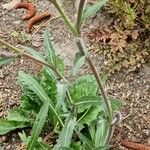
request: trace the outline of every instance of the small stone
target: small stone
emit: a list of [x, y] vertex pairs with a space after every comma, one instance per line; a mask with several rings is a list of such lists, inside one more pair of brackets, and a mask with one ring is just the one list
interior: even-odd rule
[[11, 150], [12, 146], [11, 145], [7, 145], [9, 146], [6, 146], [5, 150]]

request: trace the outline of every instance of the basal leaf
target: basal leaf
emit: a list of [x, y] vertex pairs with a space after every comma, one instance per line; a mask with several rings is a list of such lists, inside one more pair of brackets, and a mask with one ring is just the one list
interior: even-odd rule
[[[70, 84], [69, 88], [70, 94], [72, 98], [73, 102], [77, 102], [77, 100], [83, 98], [81, 97], [90, 96], [95, 96], [97, 94], [97, 90], [98, 90], [97, 84], [94, 77], [91, 75], [85, 75], [87, 76], [82, 76], [77, 79], [71, 84]], [[82, 112], [89, 107], [85, 106], [85, 108], [83, 105], [82, 108], [79, 109], [78, 107], [78, 112]]]
[[20, 138], [24, 145], [25, 144], [26, 145], [28, 143], [29, 139], [29, 137], [27, 137], [23, 129], [22, 133], [19, 132], [18, 134]]
[[52, 45], [50, 38], [49, 31], [47, 30], [45, 30], [44, 35], [44, 47], [46, 60], [47, 60], [54, 65], [55, 65], [55, 59], [56, 55], [55, 57], [55, 51]]
[[87, 6], [84, 11], [83, 14], [82, 18], [83, 22], [89, 17], [96, 14], [101, 8], [101, 7], [105, 5], [108, 0], [99, 0], [97, 1], [92, 5]]
[[75, 150], [75, 149], [67, 147], [61, 147], [61, 150]]
[[110, 146], [102, 146], [100, 147], [92, 149], [94, 150], [108, 150], [112, 147]]
[[58, 141], [53, 150], [58, 150], [62, 147], [70, 147], [70, 145], [71, 141], [74, 128], [76, 124], [76, 118], [72, 116], [69, 116], [69, 117], [66, 121], [65, 125], [62, 130], [59, 137]]
[[64, 61], [61, 57], [57, 56], [55, 62], [55, 66], [60, 73], [63, 74], [64, 74], [64, 67], [65, 69], [64, 65]]
[[10, 58], [8, 58], [0, 57], [0, 68], [3, 64], [4, 65], [11, 63], [15, 58], [16, 57]]
[[57, 101], [55, 109], [59, 112], [60, 112], [61, 106], [64, 110], [64, 112], [66, 107], [65, 104], [64, 100], [65, 98], [67, 89], [67, 85], [66, 84], [62, 84], [58, 83], [57, 86]]
[[50, 107], [51, 115], [54, 115], [58, 120], [61, 124], [62, 126], [63, 124], [58, 114], [54, 108], [53, 102], [52, 101], [48, 96], [43, 88], [39, 84], [32, 76], [21, 71], [19, 73], [19, 80], [24, 84], [28, 86], [28, 88], [29, 88], [36, 93], [36, 95], [40, 98], [43, 103], [47, 102], [47, 100]]
[[85, 136], [80, 132], [76, 130], [75, 130], [78, 136], [83, 143], [83, 146], [85, 144], [88, 149], [89, 150], [93, 150], [94, 146], [93, 142], [91, 141]]
[[20, 108], [15, 108], [11, 110], [10, 110], [7, 117], [7, 120], [17, 121], [24, 122], [29, 122], [34, 120], [30, 117], [30, 114], [31, 116], [30, 111], [24, 110]]
[[15, 121], [3, 120], [1, 118], [0, 123], [0, 135], [3, 135], [13, 130], [21, 128], [28, 127], [30, 124], [26, 122]]
[[83, 115], [81, 115], [77, 122], [79, 126], [80, 125], [81, 125], [85, 124], [83, 123], [88, 124], [92, 121], [96, 119], [100, 111], [101, 113], [102, 109], [102, 108], [98, 106], [97, 107], [95, 106], [96, 107], [92, 106], [84, 112]]
[[41, 141], [42, 142], [38, 142], [36, 145], [36, 150], [52, 150], [51, 146], [47, 144], [46, 143]]
[[42, 54], [39, 52], [29, 47], [25, 47], [25, 50], [35, 58], [44, 62], [45, 60]]
[[99, 121], [96, 126], [95, 139], [95, 146], [98, 147], [106, 145], [105, 144], [105, 140], [107, 135], [108, 127], [108, 122], [107, 124], [106, 120], [103, 119]]
[[72, 72], [72, 73], [74, 76], [83, 64], [84, 64], [85, 60], [85, 56], [81, 54], [83, 53], [79, 52], [78, 53], [77, 52], [74, 60], [74, 64]]
[[85, 96], [83, 97], [82, 97], [76, 101], [75, 106], [79, 106], [77, 107], [81, 106], [82, 107], [86, 105], [91, 106], [92, 105], [93, 106], [97, 105], [95, 106], [99, 105], [103, 105], [102, 104], [103, 97], [101, 96]]
[[33, 125], [31, 138], [28, 144], [26, 149], [29, 150], [33, 150], [33, 147], [34, 149], [36, 142], [37, 144], [37, 138], [38, 140], [39, 134], [40, 134], [45, 123], [49, 107], [48, 101], [45, 101], [38, 115], [37, 116], [35, 121]]
[[120, 106], [125, 104], [125, 101], [124, 101], [120, 99], [112, 98], [110, 96], [109, 101], [110, 99], [112, 109], [114, 112], [118, 110]]

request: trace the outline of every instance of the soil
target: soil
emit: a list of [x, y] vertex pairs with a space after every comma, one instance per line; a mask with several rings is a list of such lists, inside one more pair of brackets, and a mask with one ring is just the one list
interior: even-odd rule
[[[132, 141], [145, 144], [150, 146], [150, 105], [149, 99], [150, 99], [150, 64], [145, 64], [138, 72], [128, 73], [128, 75], [125, 71], [121, 71], [110, 75], [108, 81], [106, 89], [108, 90], [108, 94], [114, 97], [123, 99], [127, 103], [119, 109], [124, 117], [129, 116], [125, 119], [116, 127], [114, 135], [111, 142], [114, 146], [113, 150], [126, 150], [127, 148], [121, 146], [119, 141], [123, 138], [126, 138]], [[9, 11], [3, 10], [2, 5], [7, 2], [2, 0], [0, 2], [0, 38], [5, 40], [18, 47], [22, 47], [23, 45], [32, 47], [38, 51], [42, 51], [43, 47], [43, 33], [45, 28], [50, 26], [50, 30], [57, 53], [62, 56], [65, 60], [67, 77], [69, 77], [71, 67], [76, 50], [74, 43], [73, 37], [69, 34], [67, 29], [64, 25], [63, 22], [58, 16], [57, 12], [53, 6], [49, 1], [36, 1], [35, 4], [38, 12], [41, 12], [47, 10], [51, 13], [54, 19], [50, 21], [50, 24], [41, 25], [49, 20], [48, 19], [38, 23], [34, 27], [34, 31], [30, 34], [25, 34], [31, 37], [29, 40], [25, 42], [18, 40], [18, 37], [14, 37], [12, 33], [15, 31], [20, 32], [25, 30], [26, 21], [22, 21], [21, 16], [26, 12], [23, 10], [13, 10]], [[20, 88], [17, 81], [17, 75], [19, 70], [24, 70], [31, 73], [38, 73], [38, 65], [31, 61], [24, 58], [19, 58], [7, 66], [0, 67], [0, 117], [5, 117], [10, 108], [19, 105]], [[0, 141], [2, 145], [2, 150], [14, 150], [19, 149], [21, 142], [16, 132], [13, 132], [5, 136], [0, 136]], [[69, 16], [72, 20], [74, 19], [75, 9], [74, 5], [72, 1], [67, 0], [63, 2], [63, 6]], [[89, 20], [84, 28], [84, 31], [88, 30], [94, 26], [97, 26], [101, 20], [101, 21], [105, 18], [94, 18], [93, 25]], [[90, 52], [92, 58], [97, 67], [100, 68], [101, 66], [101, 60], [100, 56], [96, 53]], [[80, 72], [80, 74], [87, 73], [89, 72], [89, 68], [85, 65]], [[1, 50], [6, 50], [6, 48], [2, 46]]]

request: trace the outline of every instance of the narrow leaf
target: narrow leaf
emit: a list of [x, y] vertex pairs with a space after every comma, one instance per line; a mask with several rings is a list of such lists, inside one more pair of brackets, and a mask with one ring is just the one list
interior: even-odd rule
[[100, 147], [92, 149], [94, 150], [108, 150], [112, 147], [110, 146], [102, 146]]
[[11, 63], [15, 58], [16, 57], [10, 58], [8, 58], [0, 57], [0, 68], [3, 64], [4, 65]]
[[95, 146], [97, 147], [104, 146], [107, 133], [108, 128], [108, 124], [107, 124], [106, 120], [100, 120], [100, 123], [99, 121], [96, 128], [98, 129], [96, 129], [95, 138]]
[[78, 52], [78, 54], [77, 52], [74, 60], [74, 64], [72, 72], [73, 75], [75, 75], [79, 69], [79, 67], [80, 69], [83, 64], [84, 64], [85, 60], [85, 56], [80, 52]]
[[69, 117], [66, 121], [65, 125], [62, 130], [59, 137], [58, 142], [55, 146], [53, 150], [59, 150], [61, 146], [62, 147], [70, 147], [70, 145], [71, 141], [74, 128], [76, 124], [76, 118], [72, 116], [69, 116]]
[[80, 139], [83, 143], [84, 144], [86, 144], [88, 148], [88, 150], [93, 150], [94, 146], [93, 142], [92, 142], [80, 132], [76, 130], [76, 132]]
[[98, 1], [93, 4], [94, 5], [88, 6], [86, 7], [83, 14], [82, 20], [84, 21], [89, 17], [96, 14], [101, 8], [101, 7], [105, 5], [108, 0], [98, 0]]
[[55, 51], [52, 45], [50, 38], [49, 31], [47, 30], [45, 30], [44, 35], [44, 44], [45, 56], [47, 60], [48, 60], [53, 64], [55, 64]]
[[11, 110], [10, 110], [9, 114], [8, 112], [7, 120], [18, 121], [25, 122], [29, 122], [33, 120], [34, 119], [30, 118], [29, 114], [30, 116], [30, 112], [22, 109], [20, 108], [15, 108]]
[[67, 85], [58, 83], [57, 86], [57, 98], [56, 109], [55, 107], [56, 111], [60, 111], [60, 108], [64, 106], [65, 102], [64, 104], [64, 100], [66, 95], [67, 87]]
[[29, 125], [30, 124], [26, 122], [12, 121], [2, 120], [1, 118], [0, 123], [0, 135], [3, 135], [13, 130], [21, 128], [28, 127]]
[[78, 122], [78, 125], [83, 125], [84, 123], [88, 124], [95, 119], [96, 119], [100, 111], [101, 113], [102, 109], [103, 108], [96, 106], [98, 107], [91, 106], [88, 110], [87, 108], [87, 112], [86, 110], [85, 113], [79, 118], [77, 122]]
[[35, 145], [37, 142], [38, 137], [41, 132], [46, 120], [47, 115], [49, 106], [48, 104], [48, 100], [47, 102], [46, 100], [42, 107], [38, 115], [37, 116], [34, 124], [32, 130], [31, 140], [29, 142], [27, 146], [27, 150], [34, 150], [32, 149], [36, 146]]
[[29, 47], [25, 47], [25, 50], [35, 58], [42, 61], [46, 61], [45, 60], [41, 53]]

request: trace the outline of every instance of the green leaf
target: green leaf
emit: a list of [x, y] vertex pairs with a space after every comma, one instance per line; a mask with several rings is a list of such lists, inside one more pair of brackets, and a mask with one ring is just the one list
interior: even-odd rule
[[102, 146], [100, 147], [92, 149], [94, 150], [108, 150], [112, 147], [110, 146]]
[[0, 68], [3, 64], [4, 65], [11, 63], [15, 58], [16, 57], [10, 58], [8, 58], [0, 57]]
[[88, 124], [92, 121], [96, 119], [100, 111], [101, 113], [102, 109], [102, 108], [98, 106], [97, 107], [91, 106], [90, 108], [86, 110], [84, 114], [79, 118], [77, 122], [79, 126], [80, 124], [80, 126], [83, 125], [84, 123], [87, 124]]
[[75, 149], [67, 147], [61, 147], [61, 150], [75, 150]]
[[74, 128], [76, 124], [76, 118], [72, 116], [68, 116], [70, 117], [66, 120], [65, 125], [62, 130], [59, 137], [58, 141], [53, 150], [59, 150], [61, 146], [62, 147], [70, 147], [70, 145], [71, 141]]
[[0, 135], [3, 135], [13, 130], [21, 128], [28, 127], [29, 125], [29, 123], [25, 122], [14, 121], [8, 120], [2, 120], [1, 118], [0, 123]]
[[103, 97], [101, 96], [86, 96], [82, 97], [76, 101], [75, 106], [82, 106], [82, 107], [86, 105], [88, 106], [92, 106], [90, 105], [94, 106], [97, 105], [95, 106], [99, 105], [103, 105], [102, 104]]
[[84, 64], [85, 60], [85, 56], [80, 52], [78, 52], [78, 54], [77, 52], [74, 60], [74, 64], [72, 72], [73, 75], [75, 75], [81, 66]]
[[36, 93], [36, 94], [41, 100], [41, 101], [45, 103], [45, 102], [49, 102], [48, 103], [50, 107], [50, 110], [52, 114], [50, 115], [54, 115], [58, 120], [61, 124], [62, 126], [63, 124], [61, 120], [61, 119], [58, 114], [54, 108], [54, 107], [53, 103], [44, 90], [39, 84], [32, 76], [21, 71], [19, 73], [19, 80], [24, 84], [28, 86], [28, 88], [29, 88]]
[[85, 143], [88, 149], [89, 150], [93, 150], [94, 146], [93, 142], [91, 141], [85, 136], [80, 132], [76, 130], [75, 130], [80, 139], [83, 143], [83, 146]]
[[44, 62], [45, 62], [45, 60], [43, 56], [42, 54], [41, 56], [41, 53], [29, 47], [25, 47], [25, 50], [35, 58]]
[[64, 74], [64, 67], [65, 69], [64, 64], [64, 60], [58, 56], [57, 55], [55, 62], [55, 66], [61, 74]]
[[105, 5], [108, 0], [99, 0], [97, 1], [92, 5], [87, 6], [84, 11], [83, 14], [82, 18], [83, 22], [89, 17], [96, 14], [101, 8], [101, 7]]
[[28, 142], [29, 140], [29, 136], [28, 138], [23, 130], [21, 134], [20, 131], [18, 134], [20, 138], [24, 145], [25, 143], [25, 146]]
[[24, 110], [20, 108], [15, 108], [11, 110], [10, 110], [9, 114], [8, 112], [7, 120], [17, 121], [24, 122], [29, 122], [34, 120], [29, 116], [31, 115], [29, 111]]
[[36, 150], [51, 150], [52, 149], [50, 145], [47, 144], [42, 141], [41, 141], [37, 143], [35, 147], [36, 147]]
[[[23, 109], [28, 111], [32, 113], [33, 115], [33, 113], [36, 114], [38, 113], [42, 105], [42, 104], [37, 103], [37, 99], [39, 99], [38, 102], [40, 100], [38, 96], [36, 95], [37, 96], [33, 98], [32, 96], [34, 95], [29, 94], [31, 95], [23, 94], [21, 97], [20, 107]], [[32, 92], [33, 94], [33, 91]]]
[[[77, 100], [83, 98], [81, 97], [90, 96], [95, 96], [97, 94], [97, 90], [98, 90], [97, 84], [95, 80], [94, 76], [90, 75], [85, 75], [87, 76], [82, 76], [77, 79], [71, 84], [70, 84], [69, 88], [70, 94], [72, 98], [73, 102], [77, 102]], [[82, 112], [89, 107], [85, 106], [81, 106], [83, 107], [78, 108], [78, 112]]]
[[57, 99], [56, 108], [55, 106], [56, 111], [60, 112], [61, 107], [64, 108], [64, 112], [66, 110], [66, 106], [64, 101], [66, 94], [67, 89], [67, 85], [66, 84], [62, 84], [58, 83], [57, 86]]
[[41, 132], [46, 120], [47, 115], [49, 106], [48, 101], [45, 101], [39, 113], [36, 118], [35, 123], [33, 125], [31, 138], [27, 146], [27, 150], [34, 150], [32, 149], [36, 146], [35, 145], [37, 142], [38, 137]]
[[50, 38], [49, 31], [47, 30], [45, 30], [44, 35], [44, 47], [46, 60], [47, 60], [54, 65], [55, 65], [55, 59], [56, 55], [55, 57], [55, 51], [52, 45]]
[[97, 124], [95, 135], [95, 146], [97, 147], [104, 146], [106, 137], [107, 136], [108, 126], [108, 122], [107, 124], [106, 120], [102, 119], [103, 120], [100, 120]]
[[46, 67], [45, 66], [43, 70], [45, 70], [45, 71], [52, 79], [56, 81], [57, 80], [57, 76], [56, 75], [50, 68]]
[[112, 98], [110, 97], [109, 99], [111, 103], [111, 107], [114, 112], [118, 110], [121, 105], [125, 105], [125, 101], [124, 101], [120, 99]]

